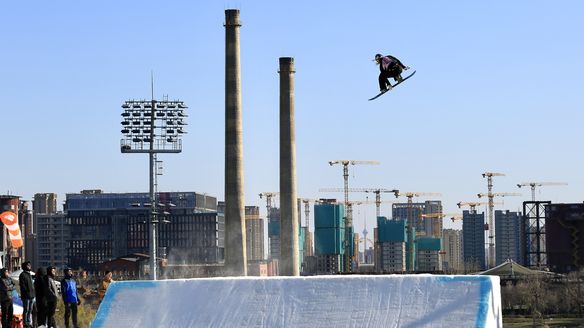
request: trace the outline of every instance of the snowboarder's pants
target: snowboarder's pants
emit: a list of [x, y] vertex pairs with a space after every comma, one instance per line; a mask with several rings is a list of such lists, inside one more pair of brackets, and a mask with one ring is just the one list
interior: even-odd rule
[[11, 327], [11, 325], [13, 318], [13, 303], [11, 299], [6, 301], [2, 301], [0, 305], [2, 313], [1, 317], [1, 321], [2, 327]]
[[71, 327], [69, 325], [69, 318], [72, 314], [72, 318], [73, 326], [74, 328], [78, 328], [78, 324], [77, 315], [78, 306], [77, 303], [65, 303], [65, 310], [64, 317], [65, 327], [67, 328]]
[[390, 78], [395, 78], [401, 75], [401, 74], [403, 70], [398, 66], [394, 66], [393, 68], [388, 71], [381, 71], [379, 77], [379, 83], [380, 91], [387, 89], [387, 85], [390, 84], [388, 80]]

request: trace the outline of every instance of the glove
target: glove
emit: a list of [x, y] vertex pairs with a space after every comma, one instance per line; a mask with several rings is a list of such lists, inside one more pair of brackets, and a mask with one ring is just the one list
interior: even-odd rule
[[81, 305], [81, 300], [78, 300], [77, 305]]
[[404, 70], [408, 70], [411, 68], [409, 66], [405, 66], [404, 69]]

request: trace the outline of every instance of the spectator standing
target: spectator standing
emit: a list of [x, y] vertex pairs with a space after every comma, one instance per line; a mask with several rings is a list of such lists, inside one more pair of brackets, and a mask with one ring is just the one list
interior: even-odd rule
[[33, 328], [32, 317], [32, 313], [35, 301], [35, 289], [31, 272], [32, 268], [30, 261], [25, 261], [22, 265], [22, 272], [19, 276], [20, 296], [22, 300], [23, 304], [23, 318], [24, 328]]
[[73, 327], [78, 328], [77, 312], [78, 306], [81, 302], [77, 289], [76, 281], [73, 277], [72, 269], [68, 268], [64, 270], [64, 278], [61, 282], [61, 294], [63, 299], [65, 310], [64, 317], [65, 327], [69, 328], [69, 317], [73, 316], [72, 317]]
[[35, 292], [36, 296], [36, 306], [37, 312], [36, 316], [37, 326], [46, 326], [46, 313], [47, 305], [46, 294], [48, 290], [48, 279], [45, 268], [42, 267], [37, 269], [35, 276], [34, 283]]
[[56, 310], [58, 296], [59, 294], [57, 285], [55, 279], [56, 268], [50, 265], [47, 269], [47, 282], [48, 282], [45, 296], [46, 298], [46, 305], [47, 303], [46, 312], [47, 328], [56, 328], [55, 318], [54, 317]]
[[105, 295], [106, 291], [113, 280], [112, 277], [113, 276], [111, 272], [106, 270], [104, 279], [103, 279], [98, 288], [98, 293], [100, 301], [102, 301]]
[[11, 278], [10, 278], [8, 270], [5, 267], [0, 270], [0, 305], [2, 314], [1, 317], [1, 321], [2, 327], [11, 327], [13, 316], [13, 303], [12, 296], [15, 286]]
[[81, 271], [77, 280], [77, 286], [78, 292], [82, 293], [81, 294], [81, 297], [84, 298], [91, 294], [91, 290], [89, 287], [89, 280], [88, 276], [87, 271]]

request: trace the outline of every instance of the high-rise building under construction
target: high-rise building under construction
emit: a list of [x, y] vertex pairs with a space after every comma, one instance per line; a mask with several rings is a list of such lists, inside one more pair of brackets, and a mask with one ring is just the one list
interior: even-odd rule
[[484, 213], [475, 213], [465, 210], [463, 213], [463, 254], [465, 271], [470, 272], [474, 272], [484, 270], [486, 269], [485, 248], [485, 218]]
[[507, 260], [510, 259], [520, 264], [523, 264], [523, 260], [521, 244], [521, 222], [522, 216], [517, 212], [495, 210], [495, 241], [496, 261], [496, 265], [503, 263]]
[[[335, 203], [330, 203], [326, 204], [318, 204], [314, 206], [315, 220], [315, 255], [317, 259], [317, 272], [322, 274], [327, 273], [336, 273], [341, 272], [344, 267], [345, 243], [345, 210], [344, 205]], [[352, 238], [349, 249], [352, 250]]]

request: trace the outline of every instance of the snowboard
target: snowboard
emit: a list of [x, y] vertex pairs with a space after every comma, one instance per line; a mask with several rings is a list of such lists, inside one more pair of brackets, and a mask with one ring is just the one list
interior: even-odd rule
[[[400, 84], [404, 82], [411, 77], [417, 72], [415, 71], [414, 71], [409, 75], [407, 76], [401, 81], [392, 86], [392, 89], [399, 85]], [[387, 90], [380, 92], [380, 93], [372, 98], [369, 99], [369, 101], [376, 99], [391, 90]]]

